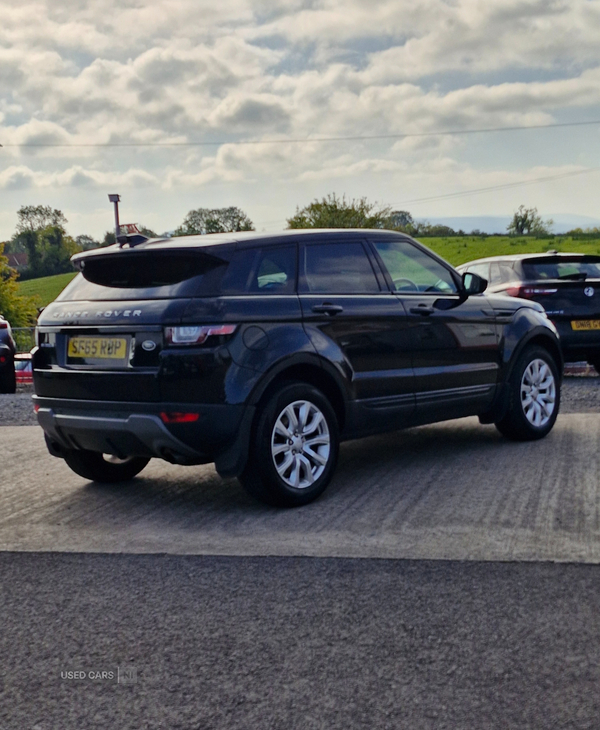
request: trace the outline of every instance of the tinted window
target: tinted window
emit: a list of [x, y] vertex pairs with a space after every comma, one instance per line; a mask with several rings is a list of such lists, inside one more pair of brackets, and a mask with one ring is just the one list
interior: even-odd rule
[[361, 243], [339, 243], [307, 245], [303, 248], [301, 269], [302, 275], [300, 286], [301, 291], [313, 293], [333, 293], [346, 294], [379, 293], [380, 289], [368, 257]]
[[600, 262], [596, 260], [588, 260], [579, 258], [574, 260], [570, 260], [565, 257], [560, 259], [540, 259], [536, 261], [523, 262], [523, 271], [527, 280], [548, 279], [571, 279], [600, 278]]
[[58, 301], [81, 300], [95, 301], [169, 298], [190, 296], [209, 295], [218, 292], [219, 283], [227, 265], [225, 261], [196, 252], [164, 252], [152, 251], [99, 256], [86, 259], [83, 272], [74, 279], [58, 297]]
[[457, 288], [451, 272], [436, 260], [423, 251], [407, 241], [375, 241], [374, 245], [390, 275], [395, 290], [406, 294], [427, 292], [438, 293], [457, 293]]
[[279, 247], [265, 247], [261, 249], [246, 249], [236, 252], [223, 279], [222, 286], [222, 293], [227, 295], [244, 294], [289, 294], [295, 292], [296, 268], [296, 245]]

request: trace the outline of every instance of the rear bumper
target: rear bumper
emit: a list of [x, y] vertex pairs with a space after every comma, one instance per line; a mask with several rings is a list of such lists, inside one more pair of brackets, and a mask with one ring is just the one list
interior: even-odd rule
[[[85, 450], [113, 454], [121, 458], [139, 456], [160, 458], [172, 463], [185, 464], [201, 464], [215, 461], [225, 475], [237, 475], [244, 466], [247, 457], [248, 441], [254, 410], [240, 406], [221, 405], [157, 404], [87, 402], [52, 399], [34, 396], [38, 420], [45, 433], [49, 451], [60, 458], [68, 450]], [[197, 422], [165, 425], [160, 417], [162, 411], [192, 411], [200, 414]]]

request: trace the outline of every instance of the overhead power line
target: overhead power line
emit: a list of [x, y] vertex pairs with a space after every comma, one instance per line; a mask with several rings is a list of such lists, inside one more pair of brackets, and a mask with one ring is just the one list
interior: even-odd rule
[[208, 146], [217, 147], [227, 145], [300, 144], [325, 143], [332, 142], [384, 140], [443, 136], [450, 135], [464, 135], [499, 132], [509, 132], [538, 129], [546, 129], [596, 125], [600, 124], [600, 119], [591, 121], [556, 123], [552, 124], [532, 125], [471, 129], [444, 130], [429, 132], [386, 134], [380, 135], [363, 135], [320, 137], [266, 139], [261, 140], [165, 142], [138, 142], [70, 143], [39, 143], [35, 142], [0, 144], [0, 147], [11, 148], [68, 148], [75, 147], [79, 148], [142, 147], [193, 147]]
[[[476, 194], [518, 187], [542, 182], [562, 179], [600, 171], [600, 167], [594, 167], [581, 170], [564, 173], [502, 184], [438, 195], [405, 200], [394, 206], [389, 206], [395, 209], [400, 209], [409, 204], [463, 197]], [[276, 220], [258, 222], [258, 225], [265, 225], [283, 222], [288, 219], [280, 219]]]
[[461, 197], [481, 193], [523, 186], [523, 185], [534, 184], [542, 182], [567, 178], [599, 171], [600, 167], [592, 168], [536, 178], [474, 189], [433, 196], [411, 199], [404, 201], [401, 205]]

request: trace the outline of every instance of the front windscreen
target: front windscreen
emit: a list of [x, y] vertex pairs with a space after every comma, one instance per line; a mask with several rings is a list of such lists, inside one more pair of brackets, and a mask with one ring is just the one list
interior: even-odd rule
[[74, 279], [57, 299], [61, 301], [74, 301], [150, 299], [204, 296], [218, 293], [218, 284], [227, 266], [227, 261], [197, 252], [167, 252], [147, 251], [92, 257], [84, 260], [82, 273]]
[[583, 280], [590, 278], [600, 278], [600, 259], [593, 257], [588, 258], [584, 257], [579, 257], [571, 259], [562, 256], [560, 259], [554, 258], [532, 260], [523, 262], [523, 269], [526, 280], [544, 280], [548, 279]]

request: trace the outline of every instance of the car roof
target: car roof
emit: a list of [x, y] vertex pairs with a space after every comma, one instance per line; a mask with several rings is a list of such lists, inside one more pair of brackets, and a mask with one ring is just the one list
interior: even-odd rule
[[458, 268], [474, 264], [482, 264], [500, 261], [518, 262], [539, 259], [554, 259], [565, 258], [574, 259], [583, 258], [600, 260], [600, 256], [593, 254], [580, 253], [558, 252], [552, 251], [552, 252], [521, 254], [514, 254], [491, 256], [469, 261], [459, 265]]
[[401, 232], [385, 229], [350, 229], [346, 228], [328, 229], [312, 229], [290, 229], [274, 232], [260, 232], [252, 231], [210, 234], [202, 235], [198, 234], [168, 238], [158, 238], [150, 239], [132, 246], [117, 244], [93, 249], [75, 254], [71, 259], [74, 263], [88, 258], [132, 250], [141, 251], [146, 250], [201, 249], [206, 252], [212, 248], [229, 245], [235, 245], [242, 247], [254, 245], [258, 243], [262, 245], [274, 245], [284, 243], [289, 243], [296, 239], [300, 238], [305, 241], [322, 240], [324, 235], [331, 240], [364, 239], [367, 235], [371, 238], [400, 238], [412, 240], [409, 236]]

